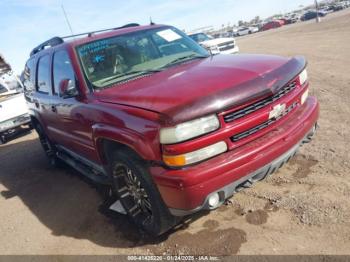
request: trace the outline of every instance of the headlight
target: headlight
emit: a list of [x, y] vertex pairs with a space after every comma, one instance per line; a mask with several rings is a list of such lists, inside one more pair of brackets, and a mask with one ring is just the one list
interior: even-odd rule
[[188, 153], [180, 155], [172, 156], [163, 155], [163, 159], [165, 163], [169, 166], [177, 167], [184, 166], [202, 161], [210, 158], [225, 152], [227, 151], [227, 145], [226, 143], [222, 141], [204, 148]]
[[305, 84], [305, 83], [308, 79], [308, 77], [307, 70], [305, 69], [300, 73], [299, 77], [299, 81], [301, 86]]
[[216, 46], [210, 46], [206, 48], [210, 50], [212, 54], [219, 54], [220, 52], [220, 51], [219, 47], [215, 45]]
[[212, 115], [205, 117], [201, 118], [191, 121], [180, 124], [174, 127], [166, 128], [162, 128], [160, 131], [160, 140], [161, 144], [172, 144], [177, 143], [191, 139], [211, 132], [218, 129], [220, 125], [219, 121], [216, 115]]

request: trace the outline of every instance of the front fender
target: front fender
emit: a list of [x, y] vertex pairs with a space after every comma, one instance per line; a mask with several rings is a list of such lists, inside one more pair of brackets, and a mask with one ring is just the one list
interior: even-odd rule
[[93, 134], [92, 132], [95, 147], [98, 151], [101, 161], [105, 163], [105, 160], [103, 156], [103, 140], [107, 140], [116, 142], [121, 144], [127, 146], [133, 150], [142, 158], [146, 160], [156, 160], [159, 156], [159, 152], [155, 152], [154, 146], [157, 142], [152, 139], [151, 140], [143, 134], [130, 129], [124, 128], [120, 128], [104, 124], [96, 124], [92, 126]]

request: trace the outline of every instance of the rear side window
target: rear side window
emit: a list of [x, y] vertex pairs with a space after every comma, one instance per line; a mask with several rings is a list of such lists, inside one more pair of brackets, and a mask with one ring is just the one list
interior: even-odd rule
[[29, 91], [34, 90], [35, 82], [34, 73], [35, 61], [32, 59], [26, 63], [26, 65], [23, 74], [23, 83], [25, 90]]
[[37, 83], [37, 90], [40, 92], [47, 93], [48, 95], [50, 88], [50, 65], [49, 61], [50, 59], [49, 55], [44, 55], [46, 56], [41, 57], [38, 64]]
[[75, 79], [75, 76], [71, 61], [67, 52], [63, 50], [59, 51], [54, 54], [53, 69], [53, 74], [54, 90], [54, 94], [59, 94], [59, 85], [62, 80], [68, 79], [73, 81], [74, 83]]

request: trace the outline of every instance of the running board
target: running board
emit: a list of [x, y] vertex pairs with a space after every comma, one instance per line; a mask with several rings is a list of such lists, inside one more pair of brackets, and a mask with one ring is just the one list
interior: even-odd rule
[[81, 159], [77, 159], [64, 149], [64, 148], [60, 147], [59, 150], [56, 155], [60, 159], [70, 166], [75, 169], [88, 178], [93, 181], [97, 183], [105, 185], [109, 185], [110, 184], [110, 180], [108, 176], [103, 172], [102, 173], [100, 169], [98, 170], [93, 167], [93, 166], [83, 162]]

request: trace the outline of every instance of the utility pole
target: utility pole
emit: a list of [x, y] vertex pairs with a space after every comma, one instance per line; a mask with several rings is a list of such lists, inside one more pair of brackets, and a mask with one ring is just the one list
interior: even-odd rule
[[316, 12], [317, 16], [316, 14], [316, 23], [318, 23], [322, 20], [321, 19], [319, 15], [319, 7], [318, 2], [319, 1], [315, 0], [315, 4]]

